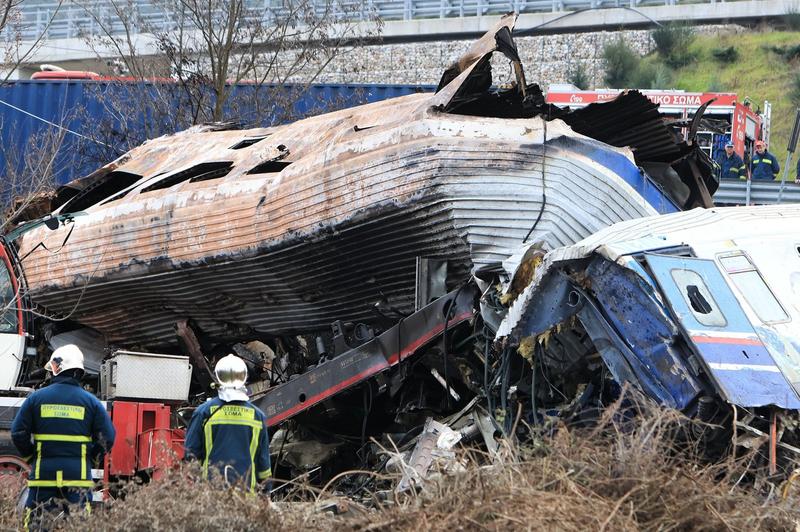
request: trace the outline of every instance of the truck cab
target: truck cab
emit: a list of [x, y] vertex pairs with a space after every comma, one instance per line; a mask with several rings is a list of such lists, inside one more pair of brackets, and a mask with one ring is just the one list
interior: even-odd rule
[[17, 386], [25, 355], [25, 325], [23, 317], [20, 279], [15, 274], [13, 251], [8, 248], [2, 239], [0, 239], [0, 394], [11, 391]]

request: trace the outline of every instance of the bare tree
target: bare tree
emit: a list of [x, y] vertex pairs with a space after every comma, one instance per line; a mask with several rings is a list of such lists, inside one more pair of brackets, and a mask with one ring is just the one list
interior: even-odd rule
[[50, 195], [56, 186], [57, 162], [67, 130], [53, 127], [46, 127], [31, 135], [23, 142], [10, 145], [0, 144], [0, 158], [5, 164], [0, 170], [0, 196], [3, 208], [0, 212], [0, 235], [10, 229], [9, 225], [19, 220], [24, 212], [24, 219], [37, 218], [49, 213]]
[[244, 126], [262, 126], [290, 116], [296, 100], [335, 58], [363, 40], [380, 34], [380, 22], [361, 7], [356, 10], [339, 0], [283, 0], [265, 11], [263, 5], [246, 0], [157, 0], [157, 5], [169, 25], [147, 23], [132, 0], [109, 0], [110, 11], [98, 14], [88, 3], [84, 7], [102, 33], [86, 41], [102, 56], [116, 55], [119, 74], [137, 82], [123, 81], [99, 86], [97, 96], [107, 111], [106, 144], [115, 146], [115, 152], [97, 157], [107, 161], [149, 138], [177, 131], [199, 123], [234, 121]]
[[[6, 141], [0, 144], [0, 228], [0, 234], [6, 232], [10, 223], [17, 221], [25, 211], [35, 217], [39, 212], [33, 206], [37, 199], [44, 196], [55, 187], [55, 160], [68, 131], [57, 124], [47, 124], [25, 139], [15, 133], [19, 129], [14, 122], [0, 115], [0, 128]], [[2, 49], [0, 56], [0, 88], [4, 87], [17, 68], [31, 57], [45, 39], [47, 31], [61, 8], [61, 1], [54, 5], [48, 19], [35, 37], [26, 41], [23, 37], [24, 22], [19, 11], [22, 0], [0, 0], [0, 45]], [[4, 108], [13, 107], [3, 100]], [[24, 119], [34, 119], [37, 117], [29, 116]]]
[[50, 8], [49, 17], [33, 39], [24, 40], [23, 34], [24, 24], [19, 8], [24, 0], [0, 0], [0, 68], [1, 82], [5, 83], [20, 65], [24, 63], [33, 55], [43, 42], [51, 25], [58, 15], [62, 6], [63, 0], [59, 0]]

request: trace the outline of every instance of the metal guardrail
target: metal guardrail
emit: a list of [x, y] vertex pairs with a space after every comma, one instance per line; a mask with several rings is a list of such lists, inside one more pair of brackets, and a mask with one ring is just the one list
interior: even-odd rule
[[[377, 17], [384, 21], [468, 17], [505, 14], [510, 11], [525, 13], [570, 11], [585, 9], [674, 5], [681, 4], [714, 3], [718, 0], [515, 0], [509, 1], [481, 0], [312, 0], [316, 13], [341, 21], [371, 20]], [[19, 7], [19, 23], [5, 29], [4, 36], [19, 36], [24, 41], [34, 40], [42, 34], [49, 39], [77, 38], [104, 34], [100, 26], [108, 27], [113, 34], [124, 34], [124, 28], [110, 0], [66, 0], [59, 6], [58, 0], [25, 0]], [[142, 27], [157, 30], [171, 30], [177, 25], [159, 4], [150, 0], [115, 0], [115, 4], [122, 7], [138, 32], [143, 32]], [[267, 23], [286, 12], [280, 0], [244, 0], [253, 16]]]
[[[714, 203], [719, 206], [728, 205], [746, 205], [746, 181], [725, 179], [720, 181], [720, 186], [713, 197]], [[781, 182], [775, 181], [751, 181], [750, 204], [760, 205], [771, 204], [776, 204]], [[790, 182], [786, 182], [780, 203], [800, 203], [800, 185]]]

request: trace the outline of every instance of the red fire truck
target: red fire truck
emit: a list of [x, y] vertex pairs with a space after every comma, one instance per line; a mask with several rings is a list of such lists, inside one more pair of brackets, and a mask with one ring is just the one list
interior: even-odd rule
[[[653, 102], [659, 104], [659, 111], [668, 117], [676, 119], [690, 119], [701, 105], [713, 100], [705, 112], [704, 117], [718, 121], [722, 127], [714, 130], [699, 130], [697, 137], [702, 148], [713, 158], [722, 151], [726, 142], [732, 139], [736, 153], [745, 159], [745, 154], [751, 154], [756, 140], [763, 140], [769, 144], [769, 132], [771, 105], [765, 101], [762, 110], [754, 110], [748, 100], [740, 101], [736, 93], [688, 92], [677, 90], [640, 90]], [[576, 108], [614, 99], [622, 90], [617, 89], [601, 89], [590, 91], [581, 90], [570, 84], [554, 84], [549, 87], [546, 97], [546, 101], [555, 105]]]

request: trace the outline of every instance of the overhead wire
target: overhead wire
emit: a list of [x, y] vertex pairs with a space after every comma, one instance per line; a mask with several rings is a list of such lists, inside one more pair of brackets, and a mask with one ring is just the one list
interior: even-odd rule
[[[516, 30], [513, 32], [514, 36], [529, 36], [535, 34], [536, 30], [540, 29], [544, 27], [560, 20], [586, 12], [601, 9], [609, 9], [607, 8], [584, 8], [566, 13], [545, 21], [541, 23], [522, 30]], [[662, 26], [662, 24], [656, 20], [636, 8], [625, 6], [620, 6], [616, 9], [621, 9], [633, 12], [641, 16], [657, 26]]]
[[0, 104], [4, 105], [51, 126], [59, 129], [78, 137], [103, 146], [111, 148], [111, 146], [95, 139], [86, 136], [61, 125], [46, 119], [19, 107], [0, 99]]

